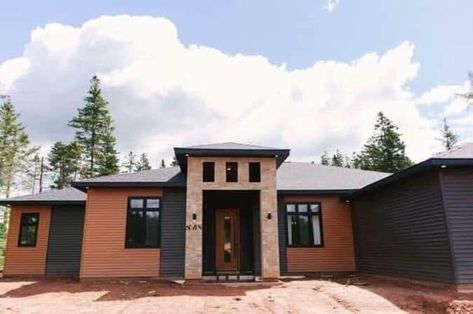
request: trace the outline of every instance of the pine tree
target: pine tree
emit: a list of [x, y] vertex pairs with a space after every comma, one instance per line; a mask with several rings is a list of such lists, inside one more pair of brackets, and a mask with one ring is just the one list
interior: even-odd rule
[[[10, 197], [11, 191], [14, 186], [20, 184], [20, 179], [30, 166], [39, 147], [31, 146], [28, 134], [26, 133], [24, 125], [18, 121], [20, 115], [16, 112], [12, 103], [8, 95], [0, 97], [2, 101], [0, 108], [0, 191], [6, 198]], [[9, 212], [5, 207], [3, 210], [3, 224], [2, 231], [8, 223]]]
[[125, 170], [125, 172], [130, 173], [132, 173], [135, 169], [137, 161], [136, 160], [136, 155], [131, 151], [125, 156], [125, 160], [122, 164], [122, 166]]
[[412, 161], [406, 156], [404, 143], [401, 139], [401, 135], [398, 130], [398, 127], [393, 124], [382, 112], [378, 113], [378, 114], [374, 129], [374, 133], [363, 147], [361, 152], [355, 157], [355, 167], [360, 169], [387, 172], [398, 172], [412, 165]]
[[326, 151], [324, 151], [324, 152], [321, 156], [320, 161], [321, 165], [330, 165], [330, 159]]
[[464, 99], [468, 104], [468, 106], [472, 106], [473, 104], [473, 72], [469, 72], [468, 75], [469, 82], [470, 86], [469, 85], [469, 90], [463, 93], [458, 93], [457, 96]]
[[331, 161], [331, 165], [333, 166], [340, 167], [344, 167], [345, 156], [343, 154], [342, 155], [338, 149], [335, 154], [332, 156]]
[[150, 170], [151, 168], [149, 160], [146, 154], [144, 153], [142, 153], [135, 167], [135, 171], [141, 171]]
[[86, 167], [83, 174], [85, 178], [94, 177], [100, 175], [113, 174], [119, 171], [117, 153], [115, 149], [116, 140], [113, 134], [113, 122], [107, 107], [108, 103], [102, 96], [100, 85], [100, 81], [95, 75], [90, 81], [90, 87], [88, 92], [88, 96], [84, 98], [85, 104], [83, 107], [78, 109], [78, 114], [69, 123], [70, 126], [76, 129], [76, 133], [75, 137], [78, 143], [82, 145]]
[[67, 186], [70, 186], [71, 182], [77, 179], [81, 168], [81, 163], [82, 147], [76, 142], [74, 141], [68, 144], [64, 144], [60, 142], [56, 142], [52, 147], [50, 153], [49, 151], [48, 160], [50, 169], [53, 175], [54, 182], [51, 186], [53, 188], [61, 189]]
[[443, 121], [443, 128], [441, 131], [442, 136], [441, 140], [443, 145], [444, 145], [445, 150], [450, 150], [455, 146], [458, 141], [459, 137], [458, 136], [451, 128], [448, 124], [446, 118], [444, 118]]
[[165, 160], [163, 159], [161, 159], [160, 169], [161, 168], [166, 168]]
[[171, 167], [174, 167], [179, 165], [179, 164], [175, 156], [173, 156], [173, 158], [171, 162]]

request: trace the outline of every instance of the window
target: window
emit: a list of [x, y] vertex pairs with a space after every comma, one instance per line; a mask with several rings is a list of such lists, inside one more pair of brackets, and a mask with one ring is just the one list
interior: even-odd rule
[[158, 248], [160, 245], [160, 198], [129, 198], [128, 207], [127, 225], [125, 247], [128, 248]]
[[204, 162], [203, 165], [203, 182], [214, 182], [215, 178], [215, 163], [213, 162]]
[[236, 162], [227, 162], [226, 165], [226, 182], [238, 182], [238, 163]]
[[288, 246], [297, 247], [323, 246], [322, 224], [321, 215], [321, 208], [319, 203], [288, 203], [286, 206], [287, 219], [288, 241]]
[[37, 235], [39, 218], [39, 213], [22, 213], [21, 217], [20, 226], [20, 230], [18, 242], [18, 246], [23, 247], [32, 247], [36, 246]]
[[261, 182], [261, 167], [259, 162], [250, 162], [249, 165], [249, 182]]

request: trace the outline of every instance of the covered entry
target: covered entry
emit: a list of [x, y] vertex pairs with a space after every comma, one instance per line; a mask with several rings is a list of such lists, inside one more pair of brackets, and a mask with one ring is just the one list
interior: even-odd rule
[[227, 274], [246, 275], [260, 275], [261, 269], [259, 207], [259, 202], [260, 198], [259, 191], [251, 191], [233, 190], [229, 191], [215, 190], [203, 190], [203, 275]]

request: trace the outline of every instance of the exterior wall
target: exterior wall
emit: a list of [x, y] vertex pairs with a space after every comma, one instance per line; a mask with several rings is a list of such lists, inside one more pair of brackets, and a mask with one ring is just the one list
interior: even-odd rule
[[358, 270], [363, 272], [406, 277], [415, 279], [448, 282], [454, 282], [448, 233], [438, 171], [431, 171], [411, 176], [410, 178], [395, 182], [361, 196], [353, 201], [353, 208], [357, 266]]
[[164, 189], [162, 201], [161, 222], [161, 238], [160, 261], [160, 276], [163, 277], [184, 278], [185, 243], [185, 224], [186, 202], [186, 193], [185, 189]]
[[[50, 206], [37, 205], [12, 206], [11, 211], [9, 229], [7, 239], [4, 273], [6, 276], [11, 275], [44, 275], [45, 271], [46, 260], [51, 210]], [[18, 240], [20, 227], [21, 213], [39, 213], [39, 220], [36, 247], [18, 247]]]
[[46, 275], [53, 276], [78, 276], [80, 271], [81, 254], [84, 220], [84, 206], [53, 206], [52, 208], [48, 246], [47, 250]]
[[455, 271], [455, 280], [457, 284], [473, 284], [473, 169], [469, 168], [449, 168], [441, 170], [444, 201], [447, 216], [448, 226], [452, 248], [453, 260]]
[[[279, 274], [279, 257], [278, 250], [273, 249], [278, 246], [277, 221], [276, 165], [276, 158], [210, 157], [187, 157], [188, 166], [187, 173], [187, 200], [186, 225], [202, 225], [203, 211], [203, 190], [260, 190], [260, 196], [261, 270], [263, 278], [277, 278]], [[202, 230], [192, 228], [186, 232], [185, 279], [200, 279], [202, 275]], [[204, 161], [215, 161], [215, 182], [202, 182], [202, 165]], [[248, 162], [261, 162], [261, 183], [250, 183], [248, 177]], [[226, 182], [225, 162], [238, 162], [238, 182]], [[273, 216], [271, 220], [266, 219], [268, 212]], [[193, 213], [198, 216], [194, 223], [192, 217]]]
[[80, 278], [101, 277], [158, 277], [159, 273], [160, 250], [155, 248], [125, 248], [126, 225], [127, 215], [127, 201], [130, 196], [157, 197], [162, 197], [162, 189], [158, 188], [90, 188], [87, 197], [82, 250], [82, 258]]
[[283, 229], [284, 239], [284, 244], [287, 244], [287, 218], [284, 204], [288, 202], [321, 202], [323, 238], [323, 247], [292, 248], [290, 247], [286, 248], [287, 262], [287, 273], [294, 273], [325, 272], [334, 272], [355, 271], [354, 245], [353, 238], [351, 212], [350, 204], [346, 203], [338, 196], [306, 195], [281, 196], [280, 207], [281, 212], [280, 217], [283, 217], [284, 221], [281, 225]]

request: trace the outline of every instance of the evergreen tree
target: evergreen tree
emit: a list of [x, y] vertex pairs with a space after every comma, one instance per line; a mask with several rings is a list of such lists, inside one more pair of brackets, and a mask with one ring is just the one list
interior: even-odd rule
[[344, 167], [345, 157], [343, 154], [342, 155], [338, 149], [335, 154], [332, 156], [331, 161], [331, 165], [333, 166], [340, 167]]
[[321, 165], [330, 165], [330, 159], [326, 151], [324, 151], [324, 152], [321, 156], [321, 157], [320, 161]]
[[[0, 191], [6, 198], [10, 197], [12, 188], [20, 183], [20, 179], [31, 166], [38, 148], [31, 145], [23, 124], [18, 121], [20, 115], [16, 112], [12, 103], [8, 96], [2, 96], [0, 99], [2, 103], [0, 106]], [[9, 213], [6, 207], [3, 210], [3, 226], [0, 231], [6, 229]]]
[[100, 85], [100, 81], [95, 75], [90, 81], [90, 86], [87, 97], [84, 98], [85, 104], [83, 107], [78, 109], [78, 114], [69, 123], [70, 126], [76, 129], [76, 139], [78, 143], [82, 145], [85, 162], [86, 166], [83, 174], [85, 178], [117, 173], [119, 171], [117, 153], [115, 149], [116, 140], [113, 134], [113, 122], [107, 107], [108, 103], [102, 96]]
[[130, 173], [134, 171], [136, 166], [137, 161], [136, 160], [136, 156], [131, 150], [125, 157], [125, 161], [126, 162], [122, 163], [122, 166], [125, 170], [125, 172]]
[[150, 170], [151, 168], [149, 160], [146, 154], [144, 153], [142, 153], [137, 163], [136, 164], [135, 171], [141, 171]]
[[165, 160], [163, 159], [161, 159], [160, 169], [161, 168], [166, 168]]
[[29, 138], [22, 123], [18, 122], [19, 115], [15, 110], [13, 105], [7, 96], [2, 97], [3, 102], [0, 108], [0, 187], [1, 191], [7, 198], [10, 196], [12, 187], [19, 183], [19, 177], [24, 174], [31, 166], [38, 148], [31, 145]]
[[360, 168], [366, 170], [370, 170], [395, 173], [402, 170], [412, 165], [412, 161], [406, 156], [404, 143], [401, 139], [401, 135], [398, 130], [398, 127], [393, 124], [382, 112], [378, 113], [378, 114], [374, 129], [374, 133], [363, 147], [361, 152], [355, 157], [355, 164], [356, 168]]
[[174, 167], [179, 165], [179, 164], [175, 156], [173, 156], [173, 158], [171, 162], [171, 167]]
[[468, 92], [456, 94], [458, 95], [456, 96], [463, 98], [467, 102], [469, 106], [473, 105], [473, 72], [469, 72], [468, 75], [469, 80], [470, 84]]
[[441, 140], [443, 145], [444, 145], [445, 150], [450, 150], [455, 146], [458, 141], [458, 136], [451, 128], [448, 124], [446, 118], [444, 118], [443, 121], [443, 128], [441, 131], [442, 136]]
[[61, 142], [56, 142], [52, 147], [48, 157], [49, 166], [53, 174], [53, 183], [50, 187], [54, 188], [61, 189], [67, 186], [70, 186], [71, 182], [77, 179], [81, 168], [82, 147], [75, 141], [68, 144], [64, 144]]

